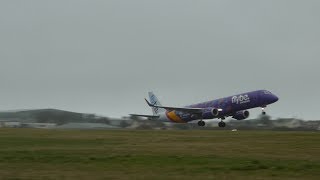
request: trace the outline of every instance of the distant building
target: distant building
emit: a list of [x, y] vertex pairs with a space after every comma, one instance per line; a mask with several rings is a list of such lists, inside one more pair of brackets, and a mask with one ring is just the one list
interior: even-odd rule
[[21, 123], [20, 122], [10, 121], [5, 122], [7, 121], [0, 121], [0, 127], [9, 128], [17, 128], [21, 127]]
[[111, 125], [100, 123], [66, 123], [68, 124], [59, 125], [61, 126], [57, 126], [54, 128], [63, 129], [112, 129], [119, 128]]
[[21, 123], [21, 127], [30, 128], [42, 128], [46, 129], [48, 128], [52, 128], [56, 127], [56, 124], [54, 123]]

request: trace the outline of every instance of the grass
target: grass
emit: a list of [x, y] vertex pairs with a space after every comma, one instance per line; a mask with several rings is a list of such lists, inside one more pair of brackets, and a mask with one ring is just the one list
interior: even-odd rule
[[0, 179], [114, 179], [193, 179], [295, 179], [320, 179], [320, 132], [286, 132], [264, 131], [240, 131], [236, 132], [226, 131], [130, 131], [116, 130], [112, 131], [100, 130], [50, 130], [28, 129], [0, 129]]

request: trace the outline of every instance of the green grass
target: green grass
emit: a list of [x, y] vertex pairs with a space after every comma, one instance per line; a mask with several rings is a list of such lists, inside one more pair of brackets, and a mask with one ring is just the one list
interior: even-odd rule
[[240, 131], [236, 132], [226, 131], [125, 131], [119, 130], [111, 131], [101, 130], [97, 131], [85, 130], [49, 130], [27, 129], [0, 129], [0, 179], [127, 179], [193, 179], [295, 179], [320, 179], [320, 132], [286, 132], [264, 131]]

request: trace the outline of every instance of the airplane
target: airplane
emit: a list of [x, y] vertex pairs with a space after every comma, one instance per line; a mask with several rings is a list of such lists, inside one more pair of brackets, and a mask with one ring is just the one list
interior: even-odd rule
[[198, 126], [205, 126], [205, 120], [212, 119], [216, 118], [221, 120], [218, 124], [219, 127], [225, 127], [226, 123], [223, 121], [227, 117], [231, 117], [237, 120], [243, 120], [249, 117], [249, 113], [248, 109], [256, 108], [261, 107], [263, 116], [266, 114], [265, 109], [267, 106], [278, 101], [279, 99], [277, 96], [266, 90], [258, 90], [256, 91], [248, 92], [214, 100], [191, 105], [183, 107], [178, 107], [162, 106], [160, 102], [153, 92], [149, 92], [149, 97], [150, 103], [146, 98], [145, 101], [147, 102], [148, 106], [152, 108], [153, 115], [131, 114], [131, 116], [144, 117], [150, 120], [158, 120], [164, 122], [187, 123], [198, 120]]

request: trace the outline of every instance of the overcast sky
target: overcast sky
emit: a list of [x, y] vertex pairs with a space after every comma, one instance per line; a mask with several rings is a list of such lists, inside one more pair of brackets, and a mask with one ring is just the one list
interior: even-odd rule
[[[258, 89], [267, 89], [279, 96], [280, 100], [267, 108], [267, 112], [275, 118], [282, 117], [296, 117], [306, 119], [320, 119], [319, 101], [320, 85], [320, 1], [315, 0], [199, 0], [52, 0], [0, 0], [0, 110], [44, 108], [53, 108], [118, 117], [124, 116], [130, 113], [139, 113], [152, 114], [143, 99], [149, 91], [155, 91], [163, 105], [181, 106], [231, 95]], [[252, 118], [260, 113], [260, 109], [252, 110]]]

